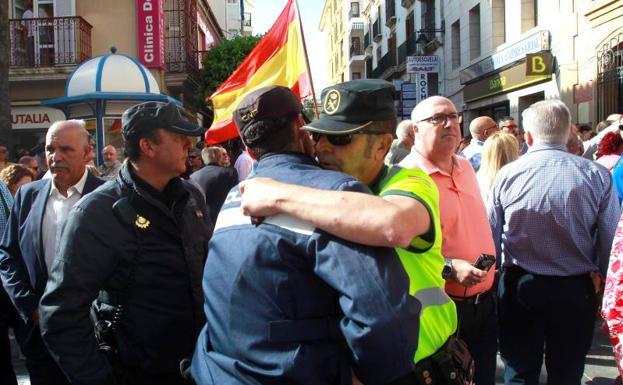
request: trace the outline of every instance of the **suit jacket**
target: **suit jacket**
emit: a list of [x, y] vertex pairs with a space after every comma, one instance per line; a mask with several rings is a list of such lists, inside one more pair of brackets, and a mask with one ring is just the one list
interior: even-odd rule
[[[52, 180], [48, 178], [30, 183], [21, 187], [16, 194], [7, 226], [0, 242], [0, 275], [3, 284], [8, 294], [23, 320], [27, 322], [31, 317], [38, 304], [47, 283], [48, 274], [44, 256], [44, 250], [42, 236], [42, 227], [44, 214], [51, 187]], [[83, 196], [89, 193], [102, 184], [105, 181], [88, 173], [83, 192]]]
[[193, 173], [190, 177], [192, 181], [196, 183], [204, 193], [209, 214], [212, 223], [216, 223], [217, 216], [230, 190], [238, 184], [238, 175], [236, 170], [231, 167], [223, 167], [215, 165], [207, 165]]

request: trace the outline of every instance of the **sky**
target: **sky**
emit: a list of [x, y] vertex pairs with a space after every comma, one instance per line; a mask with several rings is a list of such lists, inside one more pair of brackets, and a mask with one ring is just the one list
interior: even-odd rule
[[[324, 34], [319, 31], [320, 18], [324, 4], [324, 0], [298, 0], [299, 10], [301, 18], [308, 56], [316, 97], [319, 97], [321, 90], [328, 85], [327, 66], [326, 39]], [[253, 28], [253, 34], [262, 34], [268, 31], [279, 15], [287, 2], [287, 0], [256, 0], [252, 18]]]

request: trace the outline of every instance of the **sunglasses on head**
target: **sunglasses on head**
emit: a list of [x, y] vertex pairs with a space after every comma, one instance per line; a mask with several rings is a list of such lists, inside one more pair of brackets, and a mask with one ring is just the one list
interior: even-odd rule
[[354, 133], [348, 134], [335, 135], [331, 135], [323, 133], [313, 132], [311, 134], [312, 140], [317, 144], [324, 135], [327, 139], [327, 141], [331, 144], [335, 146], [344, 146], [349, 145], [352, 141], [354, 136], [362, 134], [376, 135], [380, 135], [386, 133], [384, 132], [365, 130], [361, 130]]

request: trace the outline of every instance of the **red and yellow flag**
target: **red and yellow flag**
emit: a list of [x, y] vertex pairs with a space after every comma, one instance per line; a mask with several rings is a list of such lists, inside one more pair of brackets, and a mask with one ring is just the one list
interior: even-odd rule
[[299, 96], [301, 100], [313, 96], [310, 74], [307, 64], [300, 20], [295, 0], [289, 0], [281, 14], [265, 36], [258, 43], [241, 64], [232, 74], [210, 97], [214, 107], [214, 120], [212, 125], [206, 133], [206, 143], [210, 145], [229, 140], [239, 135], [232, 119], [232, 113], [246, 94], [260, 88], [272, 85], [282, 85], [290, 88]]

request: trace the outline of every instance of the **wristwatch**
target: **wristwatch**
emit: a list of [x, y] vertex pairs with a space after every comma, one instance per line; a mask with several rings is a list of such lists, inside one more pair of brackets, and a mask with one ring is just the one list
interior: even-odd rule
[[445, 263], [441, 274], [443, 279], [448, 279], [451, 277], [452, 273], [452, 260], [448, 258], [444, 258]]

